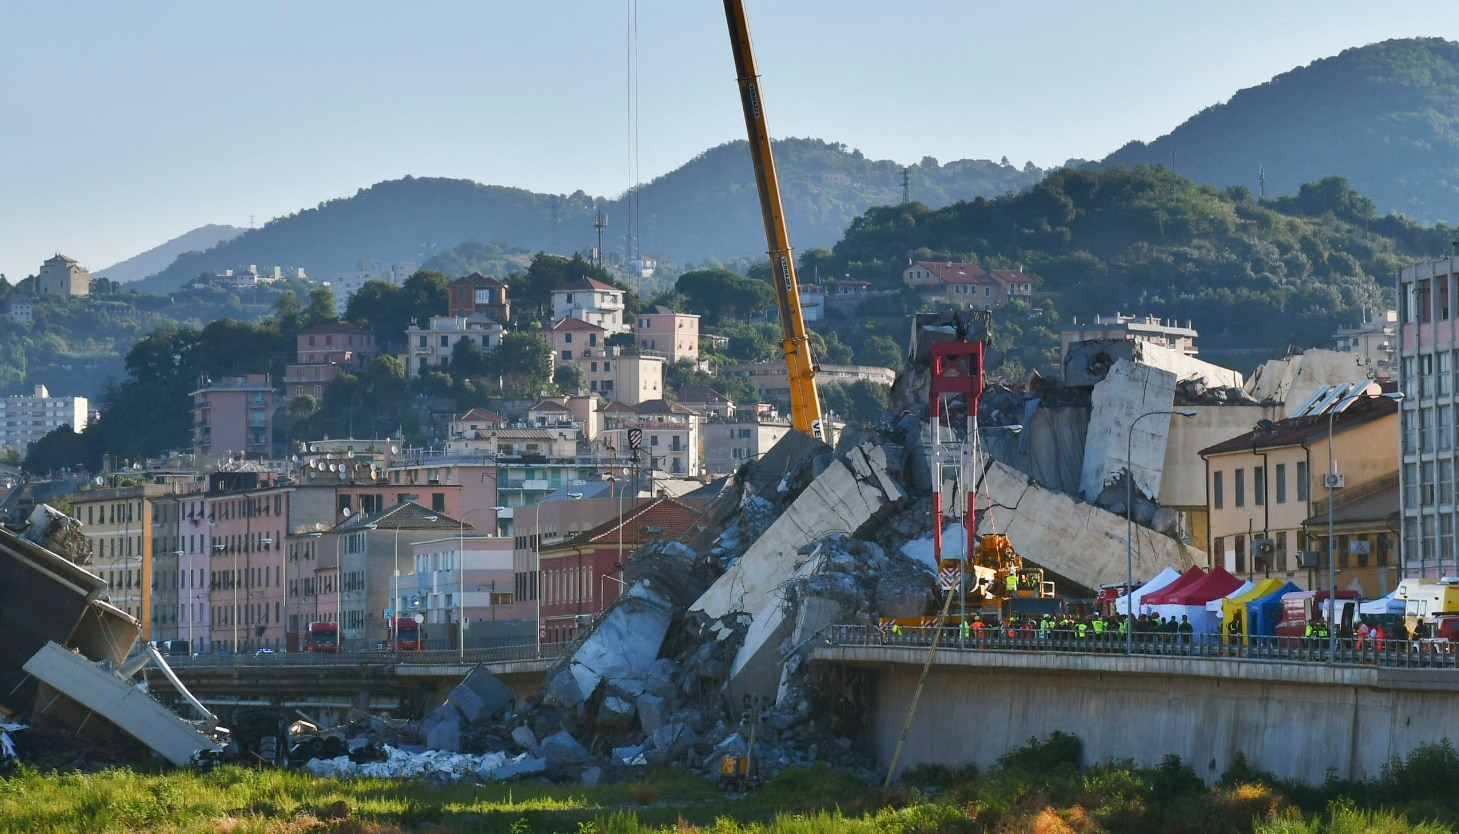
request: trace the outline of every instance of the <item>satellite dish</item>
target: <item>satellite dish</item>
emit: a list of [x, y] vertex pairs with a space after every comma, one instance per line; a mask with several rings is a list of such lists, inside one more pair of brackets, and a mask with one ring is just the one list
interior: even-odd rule
[[424, 622], [425, 618], [423, 614], [419, 613], [414, 613], [411, 618], [415, 623], [420, 624]]
[[308, 475], [311, 479], [316, 478], [318, 473], [313, 471], [309, 471]]
[[393, 445], [389, 448], [392, 455], [399, 454], [400, 450], [398, 446]]
[[105, 486], [105, 477], [98, 475], [92, 480], [96, 486]]
[[342, 514], [347, 518], [351, 517], [352, 512], [349, 507], [344, 507], [342, 510]]

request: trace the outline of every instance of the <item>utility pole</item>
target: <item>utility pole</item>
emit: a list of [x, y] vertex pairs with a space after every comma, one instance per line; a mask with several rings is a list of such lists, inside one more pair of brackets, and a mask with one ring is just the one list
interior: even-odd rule
[[603, 247], [604, 233], [607, 227], [607, 218], [600, 206], [597, 210], [594, 224], [597, 234], [597, 266], [601, 269], [603, 265]]

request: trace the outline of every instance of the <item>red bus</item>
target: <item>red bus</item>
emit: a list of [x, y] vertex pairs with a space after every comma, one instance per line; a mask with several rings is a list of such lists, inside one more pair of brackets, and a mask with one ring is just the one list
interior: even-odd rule
[[420, 623], [411, 616], [392, 617], [392, 622], [388, 623], [387, 628], [391, 630], [389, 635], [391, 641], [386, 644], [397, 651], [418, 651], [424, 649], [425, 635]]
[[337, 624], [332, 622], [313, 622], [308, 625], [306, 635], [304, 650], [308, 652], [316, 652], [339, 653], [341, 649]]

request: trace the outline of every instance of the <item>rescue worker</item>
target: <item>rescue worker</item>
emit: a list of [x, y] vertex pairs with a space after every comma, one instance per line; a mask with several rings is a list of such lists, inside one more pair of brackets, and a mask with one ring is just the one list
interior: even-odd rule
[[899, 623], [893, 623], [891, 630], [891, 633], [895, 641], [899, 642], [903, 632]]
[[960, 621], [959, 631], [962, 644], [966, 646], [969, 637], [971, 633], [971, 628], [969, 623], [965, 617]]
[[1013, 597], [1017, 595], [1018, 585], [1018, 578], [1016, 573], [1009, 573], [1006, 579], [1006, 588], [1009, 597]]

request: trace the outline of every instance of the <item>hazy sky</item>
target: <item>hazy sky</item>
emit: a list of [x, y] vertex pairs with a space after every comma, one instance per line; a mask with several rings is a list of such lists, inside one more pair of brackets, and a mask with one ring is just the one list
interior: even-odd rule
[[[744, 136], [722, 4], [713, 0], [537, 0], [286, 2], [18, 0], [0, 4], [0, 271], [17, 281], [58, 250], [96, 271], [208, 222], [249, 226], [403, 175], [455, 177], [546, 192], [611, 196], [670, 171], [709, 148]], [[1051, 166], [1073, 158], [1099, 158], [1133, 139], [1153, 140], [1204, 108], [1288, 70], [1349, 48], [1396, 37], [1459, 37], [1459, 5], [1452, 0], [1146, 0], [745, 0], [773, 135], [822, 138], [902, 163], [978, 158]]]

